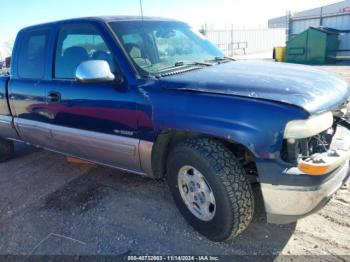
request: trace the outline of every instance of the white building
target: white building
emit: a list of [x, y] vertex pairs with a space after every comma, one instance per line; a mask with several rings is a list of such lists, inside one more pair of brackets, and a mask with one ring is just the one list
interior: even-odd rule
[[[329, 5], [294, 13], [293, 14], [289, 13], [287, 15], [275, 18], [269, 20], [268, 23], [269, 28], [286, 28], [287, 32], [288, 38], [300, 33], [304, 31], [310, 27], [328, 27], [333, 28], [339, 30], [346, 30], [350, 31], [350, 0], [346, 0], [333, 4]], [[338, 56], [350, 56], [350, 33], [339, 35], [340, 42]]]

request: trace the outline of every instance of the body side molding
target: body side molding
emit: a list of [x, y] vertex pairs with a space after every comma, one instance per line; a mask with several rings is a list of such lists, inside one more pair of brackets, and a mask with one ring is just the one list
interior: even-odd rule
[[24, 141], [33, 145], [44, 148], [48, 150], [82, 159], [103, 165], [139, 174], [152, 176], [151, 157], [153, 143], [135, 138], [125, 137], [126, 136], [113, 135], [90, 131], [50, 124], [19, 118], [15, 118], [14, 122], [20, 133]]
[[148, 141], [142, 140], [140, 140], [139, 148], [140, 160], [140, 164], [142, 169], [148, 176], [153, 177], [154, 177], [153, 173], [152, 164], [152, 155], [153, 143]]

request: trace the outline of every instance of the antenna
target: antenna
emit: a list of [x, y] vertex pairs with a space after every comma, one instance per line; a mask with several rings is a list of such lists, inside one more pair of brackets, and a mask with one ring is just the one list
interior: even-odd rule
[[141, 14], [141, 18], [143, 22], [143, 9], [142, 0], [139, 0], [140, 8]]

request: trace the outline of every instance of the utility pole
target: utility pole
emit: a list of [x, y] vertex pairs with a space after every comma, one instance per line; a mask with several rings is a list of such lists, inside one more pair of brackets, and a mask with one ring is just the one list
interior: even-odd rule
[[321, 7], [320, 10], [320, 19], [319, 19], [320, 21], [319, 24], [321, 28], [323, 25], [323, 7]]
[[141, 18], [143, 21], [143, 9], [142, 0], [139, 0], [140, 8], [141, 14]]
[[291, 11], [287, 11], [286, 14], [286, 29], [287, 41], [290, 40], [292, 32], [292, 28], [293, 24], [292, 18]]
[[230, 52], [230, 56], [233, 57], [234, 53], [233, 49], [234, 51], [234, 26], [232, 23], [231, 28], [231, 41], [230, 48], [231, 48]]

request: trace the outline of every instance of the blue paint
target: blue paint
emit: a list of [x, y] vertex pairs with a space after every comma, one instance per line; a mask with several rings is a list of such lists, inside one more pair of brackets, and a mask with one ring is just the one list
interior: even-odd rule
[[[26, 28], [19, 33], [15, 44], [11, 79], [8, 84], [11, 111], [15, 117], [33, 120], [41, 122], [110, 134], [115, 134], [120, 130], [128, 131], [132, 137], [154, 142], [162, 131], [169, 130], [187, 131], [221, 138], [239, 143], [247, 147], [256, 157], [259, 170], [263, 171], [263, 176], [278, 175], [287, 164], [281, 162], [280, 155], [283, 139], [283, 132], [288, 120], [305, 119], [314, 114], [333, 109], [344, 103], [349, 96], [349, 90], [345, 82], [333, 75], [304, 66], [282, 65], [277, 63], [238, 61], [220, 64], [158, 79], [154, 78], [141, 78], [130, 62], [107, 24], [112, 18], [87, 18], [63, 21]], [[71, 80], [53, 80], [53, 61], [58, 32], [61, 26], [73, 23], [87, 23], [96, 27], [102, 35], [117, 62], [120, 72], [124, 79], [123, 84], [84, 84]], [[18, 59], [17, 54], [24, 31], [47, 28], [50, 32], [46, 61], [47, 66], [44, 77], [40, 80], [20, 79], [17, 71]], [[46, 98], [50, 91], [61, 93], [60, 103], [49, 103]], [[5, 96], [6, 80], [0, 79], [0, 94]], [[0, 115], [9, 115], [5, 107], [0, 107]], [[269, 169], [265, 163], [275, 163], [275, 167]], [[270, 175], [267, 170], [273, 171]], [[125, 17], [124, 22], [129, 20]]]
[[333, 108], [346, 101], [350, 95], [350, 90], [347, 83], [334, 74], [316, 69], [309, 66], [270, 62], [258, 61], [236, 61], [194, 71], [165, 78], [163, 82], [165, 87], [186, 90], [191, 90], [201, 92], [231, 95], [269, 100], [297, 106], [307, 111], [311, 114], [316, 114]]

